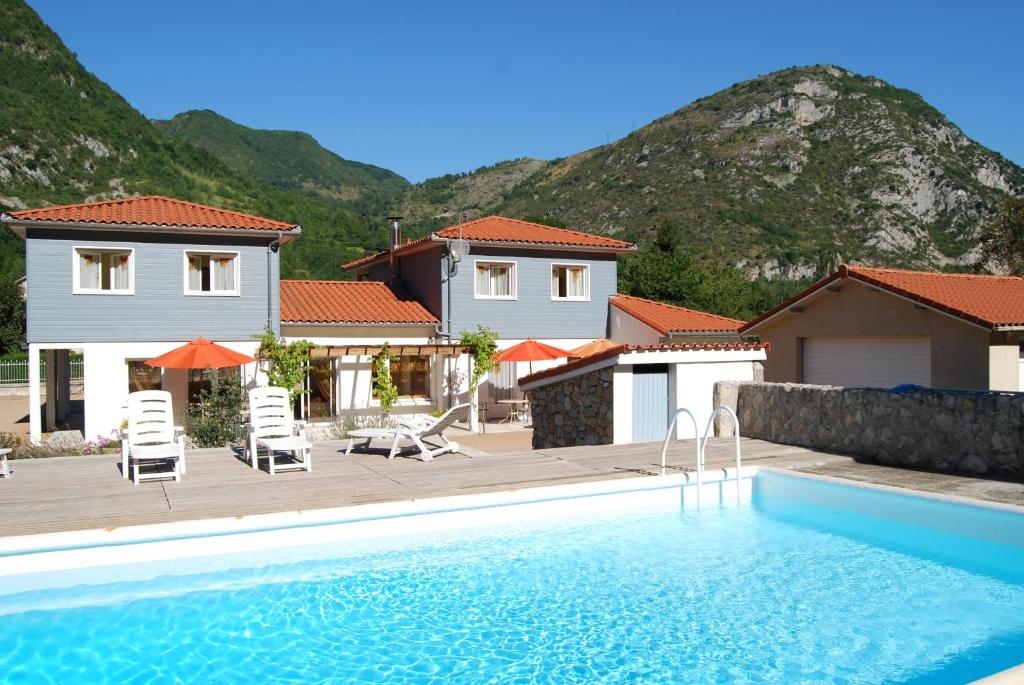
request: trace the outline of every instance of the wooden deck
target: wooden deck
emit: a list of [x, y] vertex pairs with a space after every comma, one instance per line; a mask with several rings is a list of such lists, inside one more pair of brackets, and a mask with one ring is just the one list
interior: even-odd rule
[[[0, 520], [4, 535], [115, 527], [148, 523], [312, 509], [651, 475], [658, 473], [660, 444], [568, 448], [520, 452], [512, 454], [444, 455], [426, 464], [411, 456], [388, 460], [380, 452], [345, 456], [342, 443], [322, 443], [314, 449], [313, 472], [283, 472], [272, 477], [247, 465], [229, 450], [204, 450], [189, 454], [188, 471], [181, 482], [149, 481], [137, 486], [121, 478], [118, 455], [11, 461], [12, 478], [0, 481]], [[746, 439], [742, 441], [744, 464], [785, 467], [853, 479], [1024, 505], [1024, 485], [927, 473], [860, 464], [849, 458], [796, 447]], [[684, 441], [671, 445], [668, 462], [674, 471], [694, 468], [694, 443]], [[709, 447], [707, 461], [711, 469], [733, 461], [731, 439], [715, 439]]]

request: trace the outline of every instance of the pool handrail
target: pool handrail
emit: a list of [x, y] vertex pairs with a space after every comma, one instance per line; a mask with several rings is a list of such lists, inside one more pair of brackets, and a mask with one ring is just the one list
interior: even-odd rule
[[661, 475], [666, 475], [666, 462], [667, 448], [670, 440], [674, 432], [679, 415], [685, 413], [690, 417], [693, 424], [696, 443], [696, 458], [698, 474], [702, 468], [703, 457], [698, 425], [694, 414], [688, 408], [679, 408], [673, 415], [664, 439], [661, 454]]
[[698, 486], [698, 507], [703, 473], [704, 459], [704, 452], [715, 418], [724, 411], [732, 418], [734, 425], [734, 439], [736, 462], [736, 472], [735, 476], [737, 496], [737, 503], [740, 503], [741, 476], [740, 424], [734, 411], [729, 407], [725, 405], [720, 405], [714, 408], [709, 418], [703, 438], [703, 446], [699, 462], [697, 478]]

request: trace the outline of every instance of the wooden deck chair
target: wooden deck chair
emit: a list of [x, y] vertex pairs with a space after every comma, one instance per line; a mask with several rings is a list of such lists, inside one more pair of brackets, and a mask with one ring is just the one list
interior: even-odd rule
[[[458, 421], [468, 421], [471, 406], [468, 402], [453, 407], [436, 419], [432, 419], [422, 424], [400, 422], [389, 455], [390, 459], [397, 453], [399, 444], [402, 439], [412, 440], [420, 451], [420, 458], [424, 461], [430, 461], [436, 456], [450, 452], [457, 452], [460, 447], [457, 442], [449, 441], [443, 432]], [[433, 450], [423, 441], [434, 436], [440, 441], [441, 446]]]
[[[180, 482], [182, 474], [186, 472], [184, 443], [184, 428], [174, 425], [171, 392], [159, 390], [131, 392], [127, 401], [128, 427], [122, 433], [122, 477], [128, 479], [130, 469], [136, 486], [143, 479], [164, 478], [172, 475], [176, 481]], [[166, 466], [170, 468], [140, 470], [142, 465], [154, 467]]]
[[[289, 390], [275, 387], [259, 387], [249, 390], [250, 420], [246, 445], [246, 456], [251, 459], [252, 469], [258, 469], [258, 451], [260, 447], [266, 449], [269, 465], [269, 474], [274, 475], [276, 471], [301, 469], [310, 472], [312, 443], [306, 437], [305, 422], [293, 419]], [[288, 461], [279, 464], [278, 459], [283, 457], [277, 453], [290, 453]]]

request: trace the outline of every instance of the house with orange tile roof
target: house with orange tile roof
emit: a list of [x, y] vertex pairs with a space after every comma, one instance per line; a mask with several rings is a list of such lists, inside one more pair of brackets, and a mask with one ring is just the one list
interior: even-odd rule
[[[154, 369], [143, 362], [199, 335], [251, 355], [256, 350], [255, 336], [268, 327], [286, 340], [309, 340], [319, 346], [311, 361], [297, 412], [301, 419], [327, 422], [342, 414], [358, 417], [380, 413], [371, 382], [373, 356], [387, 342], [396, 356], [391, 370], [400, 394], [394, 413], [420, 415], [479, 398], [490, 404], [492, 420], [510, 405], [497, 400], [517, 397], [518, 376], [529, 367], [506, 366], [483, 382], [478, 396], [468, 397], [469, 357], [457, 343], [461, 333], [482, 326], [498, 332], [500, 349], [533, 337], [566, 351], [608, 336], [621, 343], [648, 344], [661, 342], [714, 343], [736, 342], [738, 321], [616, 293], [617, 258], [636, 249], [631, 242], [494, 215], [440, 229], [413, 241], [403, 241], [397, 220], [391, 225], [390, 248], [345, 265], [357, 281], [279, 280], [279, 248], [300, 234], [298, 225], [160, 196], [149, 196], [10, 212], [2, 221], [27, 242], [28, 352], [37, 369], [40, 357], [56, 372], [47, 375], [45, 405], [38, 373], [30, 385], [31, 438], [64, 424], [73, 411], [65, 369], [70, 351], [84, 355], [85, 387], [81, 422], [87, 438], [108, 434], [122, 422], [121, 406], [131, 389], [170, 389], [180, 413], [210, 378], [205, 370]], [[243, 368], [244, 382], [257, 382], [258, 369]], [[561, 364], [562, 359], [533, 363], [534, 371]]]
[[300, 397], [299, 415], [313, 423], [329, 421], [341, 414], [358, 421], [361, 416], [379, 415], [379, 402], [372, 391], [372, 358], [386, 342], [396, 358], [391, 364], [392, 378], [400, 394], [392, 412], [408, 417], [423, 415], [446, 407], [445, 367], [451, 363], [450, 355], [462, 355], [462, 349], [441, 343], [436, 336], [439, 319], [409, 293], [379, 281], [345, 281], [281, 280], [281, 334], [287, 341], [306, 340], [321, 347], [311, 359], [306, 380], [306, 393]]
[[[160, 196], [149, 196], [8, 212], [0, 220], [25, 242], [30, 435], [35, 442], [45, 432], [70, 423], [79, 425], [86, 438], [108, 437], [123, 421], [122, 403], [130, 391], [161, 388], [172, 391], [177, 413], [184, 412], [188, 402], [210, 379], [204, 370], [157, 369], [143, 363], [200, 335], [251, 356], [258, 345], [253, 336], [268, 327], [280, 333], [278, 278], [280, 247], [301, 234], [299, 225]], [[72, 400], [68, 370], [69, 352], [81, 353], [84, 361], [83, 400]], [[40, 371], [40, 359], [45, 360], [45, 403]], [[255, 373], [254, 363], [241, 371], [251, 382]]]
[[694, 343], [739, 341], [738, 329], [743, 325], [743, 321], [669, 304], [632, 296], [618, 294], [610, 299], [609, 333], [612, 340], [625, 343], [644, 344], [654, 344], [662, 342], [684, 342]]
[[[439, 320], [438, 337], [447, 341], [457, 340], [461, 331], [474, 330], [479, 325], [497, 332], [502, 350], [532, 337], [565, 351], [608, 335], [609, 300], [616, 294], [617, 258], [637, 249], [633, 243], [571, 229], [554, 227], [506, 217], [488, 216], [437, 230], [416, 240], [404, 241], [397, 220], [391, 225], [390, 248], [343, 265], [360, 280], [380, 281], [413, 295]], [[516, 396], [516, 368], [504, 364], [501, 372], [482, 385], [482, 401], [489, 405], [491, 414], [505, 410], [499, 399]], [[558, 360], [533, 363], [533, 369], [545, 368], [562, 362]], [[469, 370], [461, 366], [448, 372], [464, 376]]]
[[940, 388], [1024, 391], [1024, 281], [1023, 277], [927, 272], [845, 265], [832, 274], [741, 327], [738, 332], [770, 343], [772, 351], [765, 363], [764, 380], [859, 387], [892, 387], [906, 383]]

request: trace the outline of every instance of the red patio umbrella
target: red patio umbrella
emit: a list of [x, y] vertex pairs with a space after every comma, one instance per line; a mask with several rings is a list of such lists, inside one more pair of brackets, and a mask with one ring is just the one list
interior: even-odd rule
[[570, 356], [576, 358], [586, 357], [603, 352], [612, 348], [621, 346], [621, 343], [617, 343], [605, 338], [601, 338], [591, 342], [570, 350]]
[[168, 368], [191, 369], [220, 368], [238, 366], [256, 361], [253, 357], [232, 350], [207, 340], [202, 337], [198, 337], [190, 342], [155, 358], [150, 359], [145, 362], [148, 366]]
[[532, 373], [532, 361], [553, 360], [570, 356], [569, 352], [533, 339], [528, 339], [523, 342], [506, 349], [495, 355], [494, 360], [500, 363], [526, 361], [531, 363], [530, 369]]

